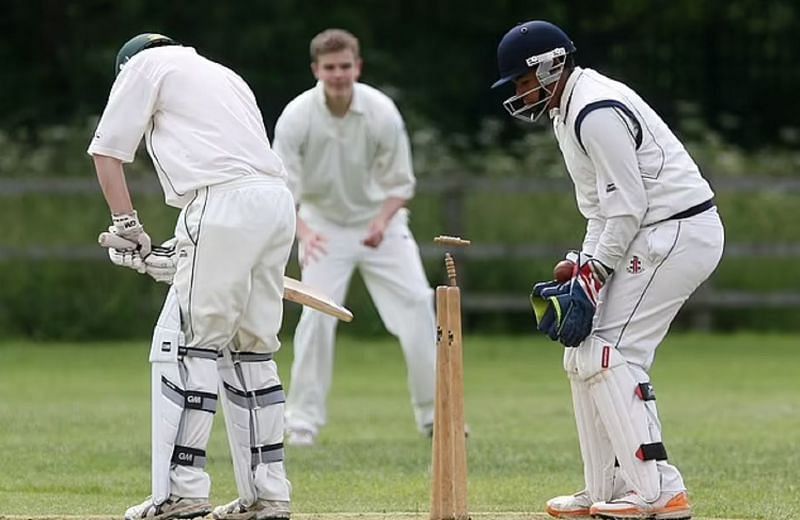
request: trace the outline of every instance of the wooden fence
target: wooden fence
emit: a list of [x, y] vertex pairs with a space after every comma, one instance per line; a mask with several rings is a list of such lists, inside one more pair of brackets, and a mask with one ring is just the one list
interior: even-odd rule
[[[529, 178], [490, 179], [482, 178], [460, 179], [454, 180], [419, 181], [418, 193], [440, 197], [442, 212], [442, 227], [448, 234], [459, 235], [467, 232], [463, 228], [466, 196], [471, 193], [523, 193], [569, 192], [572, 188], [567, 180], [552, 180]], [[761, 293], [715, 289], [711, 283], [706, 283], [688, 303], [695, 321], [701, 327], [710, 320], [706, 311], [715, 308], [800, 307], [800, 291]], [[535, 259], [556, 258], [564, 252], [564, 245], [537, 243], [514, 244], [496, 243], [483, 243], [474, 245], [459, 254], [459, 261], [468, 265], [471, 260], [518, 259]], [[0, 179], [0, 199], [31, 194], [74, 194], [99, 193], [99, 188], [94, 178], [78, 179]], [[96, 247], [49, 247], [41, 245], [21, 248], [0, 246], [0, 259], [41, 259], [54, 258], [76, 261], [102, 260], [106, 255]], [[755, 192], [800, 193], [800, 178], [782, 178], [746, 177], [714, 180], [714, 188], [718, 193], [733, 192], [751, 193]], [[463, 307], [465, 312], [507, 312], [528, 311], [527, 295], [506, 292], [476, 293], [468, 291], [468, 282], [464, 294]], [[727, 243], [725, 258], [800, 258], [800, 243], [767, 244]], [[138, 193], [161, 194], [155, 179], [130, 183], [132, 191]], [[442, 248], [422, 242], [420, 246], [423, 257], [427, 259], [441, 258]]]

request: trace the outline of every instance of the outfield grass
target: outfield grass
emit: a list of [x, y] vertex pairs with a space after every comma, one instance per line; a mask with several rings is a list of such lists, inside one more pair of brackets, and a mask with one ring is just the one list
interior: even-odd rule
[[[149, 370], [145, 343], [52, 344], [0, 343], [0, 515], [117, 515], [149, 494]], [[685, 474], [698, 518], [800, 519], [800, 336], [739, 335], [735, 336], [673, 335], [662, 347], [653, 373], [669, 454]], [[542, 511], [546, 498], [579, 489], [582, 477], [567, 382], [560, 370], [561, 348], [537, 337], [465, 337], [466, 411], [472, 434], [469, 441], [469, 496], [471, 512]], [[321, 434], [318, 447], [287, 450], [287, 467], [294, 486], [294, 508], [297, 513], [423, 512], [428, 510], [430, 442], [416, 434], [405, 387], [405, 369], [399, 349], [392, 340], [342, 339], [338, 345], [329, 425]], [[209, 449], [209, 471], [213, 479], [212, 502], [220, 503], [236, 496], [223, 423], [218, 417]], [[288, 341], [278, 360], [287, 382], [292, 351]]]

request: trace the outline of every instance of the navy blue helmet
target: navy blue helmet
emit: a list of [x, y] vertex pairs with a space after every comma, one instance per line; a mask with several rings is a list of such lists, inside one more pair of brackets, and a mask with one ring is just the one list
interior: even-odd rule
[[[546, 88], [557, 83], [563, 73], [567, 55], [575, 52], [576, 48], [565, 32], [555, 25], [546, 21], [534, 20], [517, 25], [507, 32], [499, 43], [497, 51], [499, 78], [491, 87], [495, 88], [508, 83], [531, 71], [535, 71], [540, 87], [505, 100], [504, 105], [511, 115], [528, 122], [534, 121], [541, 116], [554, 92], [554, 88]], [[524, 98], [540, 88], [546, 93], [536, 103], [526, 104]]]

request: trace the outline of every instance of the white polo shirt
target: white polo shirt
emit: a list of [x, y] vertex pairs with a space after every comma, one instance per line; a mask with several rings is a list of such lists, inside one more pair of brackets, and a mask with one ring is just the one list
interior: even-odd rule
[[199, 55], [191, 47], [165, 46], [142, 51], [127, 62], [113, 84], [107, 104], [87, 153], [113, 157], [130, 163], [143, 136], [164, 192], [167, 204], [182, 208], [199, 188], [233, 180], [243, 176], [261, 174], [282, 178], [286, 176], [280, 160], [270, 148], [263, 120], [254, 95], [244, 80], [231, 70]]
[[401, 115], [392, 100], [377, 89], [362, 83], [356, 83], [350, 108], [344, 117], [335, 117], [326, 106], [323, 83], [318, 82], [316, 86], [300, 94], [286, 106], [276, 123], [274, 149], [282, 159], [288, 173], [290, 188], [300, 206], [300, 217], [318, 215], [339, 225], [348, 226], [360, 225], [370, 221], [377, 215], [384, 201], [390, 197], [413, 198], [415, 184], [408, 138]]
[[654, 110], [630, 88], [593, 70], [576, 67], [567, 81], [558, 108], [551, 111], [554, 132], [572, 180], [579, 209], [588, 222], [583, 248], [611, 267], [615, 267], [640, 228], [656, 223], [711, 199], [715, 195], [685, 148]]

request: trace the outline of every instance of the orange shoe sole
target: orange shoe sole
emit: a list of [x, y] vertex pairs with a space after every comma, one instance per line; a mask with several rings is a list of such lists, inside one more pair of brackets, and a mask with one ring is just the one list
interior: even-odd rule
[[588, 508], [584, 509], [579, 509], [568, 511], [557, 510], [548, 506], [545, 511], [551, 516], [557, 518], [577, 519], [586, 518], [590, 518], [591, 516], [590, 510]]

